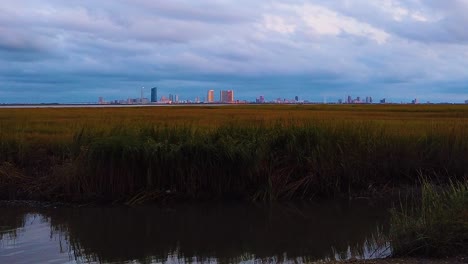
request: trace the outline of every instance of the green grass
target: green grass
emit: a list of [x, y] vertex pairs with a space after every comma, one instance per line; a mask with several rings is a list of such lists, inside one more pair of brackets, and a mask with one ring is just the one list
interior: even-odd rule
[[418, 255], [442, 257], [468, 253], [468, 181], [451, 183], [447, 186], [439, 187], [424, 179], [422, 186], [422, 195], [418, 202], [413, 202], [412, 205], [407, 204], [403, 204], [397, 209], [393, 209], [391, 221], [391, 234], [393, 251], [396, 256]]

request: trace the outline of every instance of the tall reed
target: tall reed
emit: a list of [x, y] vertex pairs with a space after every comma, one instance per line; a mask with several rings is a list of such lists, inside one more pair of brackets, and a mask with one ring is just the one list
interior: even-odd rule
[[[466, 176], [468, 156], [464, 155], [467, 142], [451, 141], [444, 137], [429, 137], [422, 140], [416, 137], [387, 134], [385, 129], [377, 124], [364, 123], [342, 126], [316, 123], [299, 125], [250, 126], [228, 125], [203, 131], [192, 127], [141, 127], [137, 130], [115, 129], [111, 133], [94, 135], [88, 132], [87, 138], [80, 137], [80, 151], [74, 162], [75, 170], [68, 184], [81, 186], [77, 194], [89, 195], [114, 200], [127, 199], [135, 194], [168, 193], [177, 194], [189, 198], [230, 198], [254, 200], [304, 199], [366, 193], [384, 188], [418, 183], [418, 172], [425, 171], [441, 175], [449, 173], [457, 178]], [[439, 181], [448, 181], [445, 177], [440, 177]]]
[[394, 254], [398, 256], [405, 255], [446, 256], [468, 253], [468, 181], [451, 182], [447, 187], [442, 188], [424, 180], [422, 186], [422, 196], [418, 201], [407, 204], [402, 203], [400, 207], [392, 210], [391, 225], [391, 235]]

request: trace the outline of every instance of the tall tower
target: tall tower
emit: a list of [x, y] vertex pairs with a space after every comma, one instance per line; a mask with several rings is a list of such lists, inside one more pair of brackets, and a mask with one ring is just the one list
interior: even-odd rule
[[151, 102], [155, 102], [159, 101], [157, 99], [157, 87], [153, 87], [155, 88], [151, 88]]
[[213, 103], [214, 101], [214, 90], [209, 90], [207, 94], [207, 102], [209, 103]]
[[140, 105], [141, 104], [143, 104], [144, 92], [144, 87], [141, 88]]
[[227, 95], [228, 99], [227, 97], [229, 103], [233, 103], [234, 101], [234, 92], [233, 90], [229, 90], [227, 91]]
[[222, 90], [220, 93], [220, 102], [225, 103], [233, 103], [234, 101], [234, 91], [232, 90]]
[[227, 102], [226, 101], [227, 94], [226, 91], [222, 90], [220, 92], [220, 97], [219, 101], [223, 103]]

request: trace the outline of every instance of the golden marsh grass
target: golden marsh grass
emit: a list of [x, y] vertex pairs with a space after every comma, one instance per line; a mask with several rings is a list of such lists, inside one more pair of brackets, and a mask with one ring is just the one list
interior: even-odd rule
[[172, 195], [191, 198], [230, 198], [254, 200], [305, 199], [365, 193], [377, 193], [386, 188], [393, 188], [407, 184], [416, 184], [420, 173], [436, 175], [439, 181], [466, 178], [468, 169], [468, 106], [462, 105], [237, 105], [233, 106], [178, 106], [164, 107], [0, 109], [0, 169], [13, 166], [23, 177], [0, 175], [0, 197], [9, 197], [12, 193], [23, 198], [82, 200], [91, 199], [119, 201], [142, 202]]

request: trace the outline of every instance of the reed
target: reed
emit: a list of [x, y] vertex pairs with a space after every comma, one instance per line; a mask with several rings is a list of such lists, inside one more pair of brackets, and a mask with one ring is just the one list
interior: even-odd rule
[[12, 167], [0, 175], [0, 197], [6, 199], [12, 195], [6, 192], [6, 184], [20, 198], [75, 201], [98, 200], [136, 203], [169, 198], [208, 199], [281, 200], [379, 194], [385, 189], [418, 184], [418, 176], [421, 172], [439, 175], [435, 181], [446, 182], [466, 177], [468, 170], [468, 107], [462, 106], [237, 106], [233, 107], [193, 107], [90, 109], [0, 109], [0, 163]]
[[391, 234], [393, 250], [396, 256], [414, 255], [433, 256], [442, 257], [468, 253], [468, 181], [451, 182], [448, 186], [441, 187], [435, 185], [427, 180], [423, 180], [421, 198], [409, 203], [402, 203], [399, 208], [392, 209], [391, 226]]

